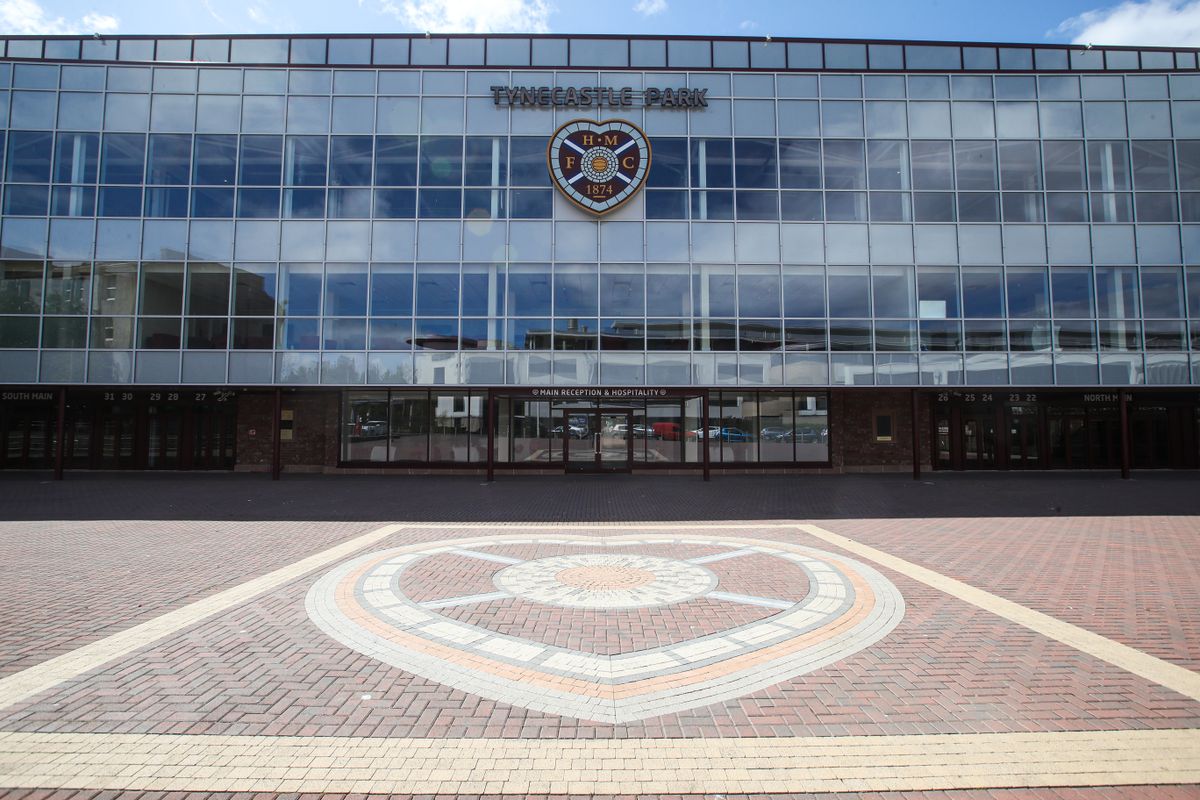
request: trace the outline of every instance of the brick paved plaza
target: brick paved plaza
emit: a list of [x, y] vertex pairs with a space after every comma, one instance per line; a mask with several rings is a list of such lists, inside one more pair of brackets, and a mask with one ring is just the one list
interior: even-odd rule
[[1195, 474], [1139, 475], [1133, 482], [1098, 473], [1067, 475], [801, 476], [521, 477], [485, 484], [475, 477], [289, 476], [276, 484], [259, 475], [74, 475], [58, 484], [39, 474], [5, 474], [0, 491], [0, 796], [18, 798], [363, 796], [770, 796], [864, 798], [1200, 798], [1200, 496]]

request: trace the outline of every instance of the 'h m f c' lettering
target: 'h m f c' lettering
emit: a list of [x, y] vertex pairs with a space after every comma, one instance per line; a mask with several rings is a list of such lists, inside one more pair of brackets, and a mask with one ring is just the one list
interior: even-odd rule
[[591, 120], [573, 120], [560, 127], [552, 137], [547, 150], [548, 168], [558, 190], [571, 202], [585, 210], [598, 215], [614, 210], [634, 196], [643, 184], [649, 169], [651, 153], [648, 140], [638, 127], [624, 120], [610, 120], [599, 123]]

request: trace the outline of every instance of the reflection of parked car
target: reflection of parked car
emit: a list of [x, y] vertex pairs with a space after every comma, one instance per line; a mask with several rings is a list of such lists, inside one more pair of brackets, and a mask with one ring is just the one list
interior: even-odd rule
[[796, 431], [796, 441], [802, 443], [807, 443], [816, 444], [823, 443], [827, 440], [828, 432], [827, 428], [818, 429], [814, 428], [801, 428]]
[[[567, 432], [569, 438], [576, 439], [584, 439], [588, 434], [587, 429], [583, 427], [574, 425], [568, 425]], [[564, 427], [560, 425], [553, 428], [551, 432], [553, 437], [562, 437], [564, 434]]]
[[635, 438], [647, 438], [653, 435], [653, 431], [644, 425], [636, 424], [632, 426], [632, 433]]
[[360, 423], [359, 435], [363, 437], [382, 437], [387, 435], [388, 431], [387, 420], [367, 420]]
[[754, 440], [753, 435], [739, 428], [733, 427], [724, 427], [719, 429], [719, 437], [725, 441], [730, 442], [749, 442]]
[[651, 426], [652, 435], [661, 440], [678, 440], [680, 437], [680, 427], [679, 423], [673, 422], [654, 422]]
[[[708, 439], [713, 440], [720, 439], [729, 442], [747, 442], [754, 441], [753, 435], [739, 428], [733, 427], [723, 427], [713, 426], [708, 429]], [[699, 437], [704, 434], [704, 429], [697, 429], [689, 432], [689, 438]]]
[[779, 441], [783, 442], [790, 441], [793, 432], [791, 428], [775, 426], [766, 426], [761, 429], [760, 434], [760, 438], [764, 441]]

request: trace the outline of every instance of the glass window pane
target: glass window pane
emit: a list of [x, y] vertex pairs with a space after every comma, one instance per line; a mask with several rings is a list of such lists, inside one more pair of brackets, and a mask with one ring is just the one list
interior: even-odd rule
[[955, 146], [955, 159], [958, 190], [994, 190], [996, 186], [996, 147], [994, 142], [980, 141], [956, 141]]
[[559, 316], [590, 316], [597, 314], [598, 304], [598, 295], [596, 267], [591, 265], [556, 265], [554, 271], [554, 315]]
[[510, 142], [510, 183], [514, 186], [550, 186], [550, 179], [546, 164], [546, 148], [544, 140], [533, 137], [513, 137]]
[[367, 186], [371, 184], [372, 144], [372, 136], [333, 136], [330, 141], [330, 163], [329, 186]]
[[1085, 318], [1094, 316], [1092, 276], [1091, 268], [1069, 268], [1055, 267], [1051, 273], [1051, 285], [1053, 297], [1053, 312], [1055, 317], [1072, 318]]
[[1046, 188], [1052, 190], [1076, 190], [1085, 188], [1084, 175], [1084, 159], [1082, 142], [1061, 141], [1063, 142], [1043, 142]]
[[829, 317], [870, 317], [870, 279], [867, 267], [829, 267], [828, 275]]
[[999, 157], [1001, 188], [1005, 190], [1040, 190], [1042, 173], [1040, 151], [1037, 141], [1004, 141], [999, 143]]
[[417, 136], [382, 136], [377, 138], [375, 161], [376, 184], [383, 186], [416, 186], [417, 170]]
[[689, 271], [687, 265], [652, 265], [647, 266], [647, 281], [646, 295], [647, 313], [651, 315], [670, 316], [686, 316], [691, 314], [691, 296]]
[[283, 137], [275, 135], [250, 135], [241, 137], [240, 149], [239, 170], [240, 175], [239, 182], [244, 185], [281, 186], [283, 143]]
[[1091, 141], [1086, 144], [1090, 187], [1094, 191], [1115, 191], [1128, 190], [1130, 186], [1129, 164], [1127, 143], [1119, 141]]
[[1004, 281], [1003, 270], [998, 267], [964, 267], [962, 271], [963, 315], [968, 318], [991, 317], [1004, 317]]
[[820, 144], [818, 140], [782, 139], [780, 143], [780, 162], [781, 184], [782, 188], [807, 189], [821, 189]]
[[237, 137], [232, 135], [219, 135], [209, 134], [196, 136], [194, 148], [193, 182], [197, 184], [218, 185], [231, 185], [235, 184], [237, 145]]
[[1007, 286], [1010, 317], [1037, 317], [1044, 318], [1049, 316], [1047, 280], [1046, 270], [1042, 268], [1020, 267], [1022, 268], [1009, 268], [1007, 274]]
[[325, 284], [324, 309], [323, 313], [328, 316], [362, 316], [366, 314], [367, 304], [367, 265], [356, 264], [329, 264], [326, 269]]
[[493, 317], [504, 314], [505, 285], [505, 272], [503, 264], [465, 264], [462, 268], [462, 315], [467, 316], [486, 316]]
[[[101, 161], [101, 179], [102, 183], [121, 184], [141, 184], [144, 165], [146, 136], [142, 134], [106, 134], [103, 141]], [[19, 133], [13, 133], [12, 139], [17, 140]], [[10, 158], [10, 171], [13, 163]]]
[[947, 141], [913, 141], [912, 149], [913, 189], [946, 189], [950, 190], [954, 189], [953, 170], [953, 159], [951, 151], [951, 143]]
[[1174, 161], [1171, 143], [1167, 141], [1136, 141], [1132, 141], [1132, 159], [1135, 190], [1171, 189], [1175, 188], [1174, 175]]
[[457, 264], [421, 264], [417, 266], [416, 281], [416, 313], [420, 315], [435, 315], [456, 316], [459, 312], [459, 268]]
[[900, 266], [874, 266], [872, 270], [872, 277], [874, 304], [874, 316], [879, 317], [913, 317], [915, 313], [914, 271], [912, 267]]
[[182, 313], [184, 281], [184, 264], [147, 263], [142, 266], [140, 292], [139, 313], [155, 315], [166, 314], [178, 315]]
[[513, 264], [509, 266], [508, 283], [508, 314], [516, 316], [549, 316], [551, 309], [551, 275], [549, 265], [523, 264]]
[[321, 311], [322, 281], [322, 264], [284, 263], [279, 266], [278, 296], [280, 303], [279, 312], [280, 316], [290, 316], [319, 315]]
[[732, 150], [731, 141], [726, 139], [693, 139], [691, 143], [691, 166], [692, 186], [696, 188], [733, 187]]
[[149, 140], [148, 159], [146, 183], [165, 185], [183, 185], [188, 183], [190, 172], [190, 160], [192, 147], [191, 136], [186, 134], [152, 134]]
[[959, 302], [958, 269], [954, 267], [919, 267], [918, 272], [918, 286], [919, 316], [924, 319], [939, 319], [960, 317]]
[[735, 142], [735, 175], [736, 183], [739, 188], [777, 188], [776, 145], [774, 140], [747, 139], [738, 138]]
[[450, 186], [461, 185], [462, 179], [463, 137], [423, 137], [421, 141], [420, 158], [420, 180], [423, 185], [442, 186]]
[[100, 137], [94, 133], [72, 133], [60, 132], [57, 138], [54, 165], [54, 181], [64, 183], [95, 183], [98, 169]]
[[1184, 317], [1183, 302], [1182, 270], [1177, 267], [1141, 267], [1143, 317]]
[[284, 158], [284, 186], [322, 186], [326, 184], [328, 139], [323, 136], [288, 136], [285, 141]]
[[738, 315], [744, 317], [779, 317], [781, 312], [780, 304], [781, 292], [778, 267], [741, 267], [738, 271], [737, 281], [738, 299]]
[[826, 189], [860, 189], [866, 187], [864, 143], [860, 141], [827, 140], [823, 142], [824, 185]]
[[870, 141], [867, 145], [868, 178], [870, 189], [909, 189], [908, 143], [903, 141]]

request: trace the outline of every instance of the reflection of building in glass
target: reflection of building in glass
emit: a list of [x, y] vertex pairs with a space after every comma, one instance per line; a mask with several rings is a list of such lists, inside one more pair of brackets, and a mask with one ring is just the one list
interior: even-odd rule
[[[1142, 48], [646, 37], [310, 35], [157, 38], [7, 37], [0, 41], [0, 89], [7, 97], [0, 151], [0, 383], [17, 390], [67, 391], [68, 467], [263, 465], [275, 402], [314, 405], [295, 423], [296, 465], [478, 463], [500, 463], [586, 461], [588, 436], [609, 434], [593, 451], [598, 467], [615, 454], [614, 432], [627, 431], [629, 464], [790, 463], [841, 468], [905, 468], [917, 462], [945, 468], [1200, 466], [1200, 66], [1195, 48]], [[564, 198], [546, 158], [552, 135], [575, 114], [601, 124], [618, 113], [645, 131], [652, 158], [643, 186], [617, 211], [595, 218]], [[31, 396], [0, 409], [3, 466], [52, 464], [58, 404]], [[562, 88], [583, 74], [629, 106], [544, 109], [491, 86]], [[603, 388], [665, 388], [666, 400], [604, 398]], [[666, 108], [663, 90], [683, 86], [705, 102]], [[589, 390], [589, 395], [533, 397], [532, 389]], [[235, 411], [211, 405], [217, 393], [238, 392]], [[873, 436], [877, 416], [896, 423], [883, 440]]]

